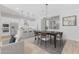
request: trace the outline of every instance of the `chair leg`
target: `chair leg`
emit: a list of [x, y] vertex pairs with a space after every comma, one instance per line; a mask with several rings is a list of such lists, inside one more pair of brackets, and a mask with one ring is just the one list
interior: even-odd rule
[[60, 49], [61, 47], [61, 38], [60, 40]]
[[41, 38], [38, 37], [38, 44], [42, 44], [42, 42]]
[[38, 37], [37, 43], [39, 44], [39, 39]]
[[47, 47], [46, 43], [47, 43], [45, 40], [45, 47]]
[[40, 45], [42, 45], [42, 39], [40, 39]]
[[50, 37], [50, 45], [51, 43], [52, 40], [51, 39], [51, 34]]
[[56, 35], [54, 35], [54, 46], [56, 49]]
[[36, 41], [36, 37], [35, 35], [35, 39]]
[[60, 49], [62, 47], [63, 43], [62, 37], [60, 40]]

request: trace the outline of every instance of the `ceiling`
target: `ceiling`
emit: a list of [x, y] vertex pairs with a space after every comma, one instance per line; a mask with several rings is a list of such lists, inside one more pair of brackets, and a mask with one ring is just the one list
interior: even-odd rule
[[[43, 4], [4, 4], [4, 6], [6, 6], [16, 11], [21, 12], [21, 10], [23, 10], [25, 14], [25, 15], [29, 14], [33, 14], [32, 15], [37, 17], [41, 15], [41, 16], [44, 15], [45, 15], [45, 5]], [[56, 13], [62, 10], [79, 10], [79, 4], [49, 4], [48, 7], [48, 13], [51, 14], [51, 12], [54, 13], [52, 12]]]

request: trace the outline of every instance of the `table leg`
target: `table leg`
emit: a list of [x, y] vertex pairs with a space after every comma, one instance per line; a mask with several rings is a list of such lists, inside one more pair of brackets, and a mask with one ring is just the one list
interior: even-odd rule
[[51, 39], [51, 34], [50, 37], [50, 45], [51, 43], [52, 40]]
[[54, 46], [56, 49], [56, 35], [54, 35]]

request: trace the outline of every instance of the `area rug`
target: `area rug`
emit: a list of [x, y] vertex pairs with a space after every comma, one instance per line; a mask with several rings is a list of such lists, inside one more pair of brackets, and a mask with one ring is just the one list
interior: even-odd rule
[[34, 40], [34, 38], [27, 38], [29, 39], [25, 39], [25, 41], [30, 42], [36, 46], [46, 51], [50, 54], [61, 54], [63, 50], [63, 48], [66, 42], [66, 40], [63, 40], [63, 43], [60, 48], [60, 41], [57, 41], [56, 49], [54, 46], [54, 43], [51, 44], [51, 46], [48, 42], [46, 47], [44, 44], [45, 43], [39, 44], [37, 40]]

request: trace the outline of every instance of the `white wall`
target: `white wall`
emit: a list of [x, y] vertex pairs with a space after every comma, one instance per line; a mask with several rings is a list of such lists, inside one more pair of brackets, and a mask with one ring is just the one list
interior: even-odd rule
[[[65, 4], [61, 5], [63, 4], [58, 5], [60, 4], [56, 5], [50, 4], [52, 5], [48, 5], [48, 16], [55, 16], [59, 15], [60, 17], [60, 29], [58, 30], [63, 31], [64, 35], [64, 38], [67, 39], [75, 40], [79, 40], [79, 5], [78, 4], [74, 5], [68, 4], [67, 5]], [[44, 15], [45, 17], [45, 11], [44, 13], [45, 9], [44, 7], [46, 6], [42, 5], [37, 4], [39, 5], [36, 4], [36, 5], [31, 4], [33, 5], [26, 5], [28, 4], [23, 5], [25, 4], [21, 5], [20, 4], [18, 5], [14, 4], [16, 5], [5, 5], [13, 9], [17, 8], [18, 6], [21, 10], [25, 10], [23, 11], [28, 12], [28, 11], [32, 12], [34, 15], [35, 13], [36, 21], [35, 20], [33, 24], [30, 20], [30, 24], [31, 24], [33, 28], [37, 29], [37, 23], [39, 28], [40, 30], [41, 28], [41, 20]], [[77, 26], [62, 26], [62, 17], [71, 16], [73, 15], [76, 15], [77, 17]]]
[[[49, 8], [50, 8], [49, 11], [50, 16], [52, 16], [59, 15], [60, 17], [60, 25], [61, 23], [60, 28], [60, 29], [58, 30], [63, 31], [64, 35], [65, 40], [66, 39], [77, 40], [79, 41], [79, 5], [50, 5]], [[68, 16], [72, 16], [75, 15], [77, 16], [77, 26], [62, 26], [62, 18]]]
[[13, 18], [5, 17], [1, 17], [0, 20], [0, 35], [10, 35], [10, 26], [9, 28], [9, 32], [3, 33], [2, 30], [2, 24], [7, 24], [14, 23], [18, 23], [19, 26], [22, 26], [23, 24], [23, 20], [21, 19]]
[[[63, 38], [66, 39], [75, 40], [79, 41], [79, 5], [49, 5], [48, 10], [48, 16], [55, 16], [59, 15], [60, 17], [60, 27], [59, 31], [62, 31], [63, 33]], [[62, 18], [68, 16], [72, 16], [75, 15], [77, 16], [77, 26], [63, 26], [62, 23]]]
[[[57, 16], [58, 15], [60, 16], [60, 28], [59, 31], [62, 31], [63, 32], [63, 37], [64, 39], [76, 40], [79, 41], [79, 5], [50, 5], [48, 6], [48, 16]], [[73, 16], [73, 15], [76, 15], [77, 16], [77, 26], [64, 26], [62, 25], [62, 18], [67, 16]], [[40, 21], [38, 22], [39, 23]], [[39, 24], [40, 25], [40, 24]], [[40, 27], [40, 26], [39, 26]]]
[[[69, 9], [64, 10], [63, 12], [63, 9], [60, 15], [61, 17], [61, 29], [64, 33], [64, 37], [68, 39], [77, 40], [79, 40], [79, 11], [78, 13], [79, 10], [77, 10], [71, 9], [73, 10]], [[72, 16], [75, 15], [77, 16], [77, 26], [62, 26], [62, 17], [68, 16]]]

